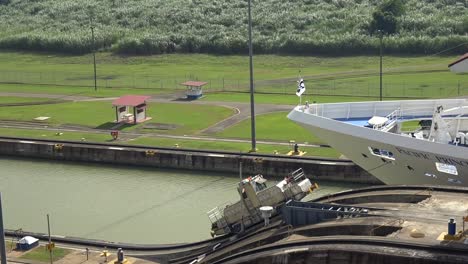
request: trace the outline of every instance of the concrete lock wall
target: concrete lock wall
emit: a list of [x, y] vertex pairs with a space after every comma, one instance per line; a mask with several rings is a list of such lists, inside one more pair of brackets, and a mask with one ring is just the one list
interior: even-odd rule
[[33, 158], [43, 158], [57, 160], [104, 163], [127, 165], [146, 166], [161, 168], [183, 169], [192, 170], [231, 173], [238, 173], [240, 160], [243, 163], [242, 169], [245, 176], [259, 174], [280, 179], [284, 178], [287, 174], [299, 168], [303, 168], [307, 176], [312, 179], [321, 180], [375, 184], [382, 184], [380, 181], [350, 161], [335, 160], [335, 162], [301, 158], [295, 159], [266, 156], [243, 156], [239, 154], [225, 154], [193, 152], [175, 149], [171, 150], [160, 150], [153, 148], [136, 147], [113, 145], [101, 145], [81, 143], [58, 143], [41, 141], [9, 139], [2, 138], [0, 142], [0, 155], [17, 156]]

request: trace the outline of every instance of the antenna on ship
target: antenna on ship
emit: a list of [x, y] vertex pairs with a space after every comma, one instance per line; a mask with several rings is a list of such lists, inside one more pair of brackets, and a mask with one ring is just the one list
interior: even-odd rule
[[298, 82], [298, 86], [296, 91], [296, 95], [300, 98], [300, 102], [299, 105], [302, 105], [302, 95], [305, 91], [305, 86], [303, 78], [301, 76], [301, 70], [299, 70]]

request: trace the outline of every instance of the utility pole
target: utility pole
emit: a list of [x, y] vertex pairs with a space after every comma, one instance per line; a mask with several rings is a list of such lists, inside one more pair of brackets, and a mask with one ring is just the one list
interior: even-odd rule
[[253, 57], [252, 36], [252, 28], [251, 7], [251, 0], [248, 0], [248, 23], [249, 45], [249, 58], [250, 80], [250, 93], [251, 115], [251, 139], [252, 147], [251, 152], [256, 152], [257, 148], [256, 147], [256, 142], [255, 121], [255, 115], [254, 94], [254, 90], [253, 69]]
[[242, 175], [243, 175], [242, 171], [243, 167], [243, 163], [241, 158], [242, 158], [240, 154], [239, 159], [239, 177], [241, 182], [243, 178]]
[[95, 91], [97, 91], [97, 80], [96, 67], [96, 63], [95, 46], [94, 28], [94, 26], [91, 26], [92, 40], [92, 47], [93, 55], [94, 73], [94, 83]]
[[382, 88], [383, 90], [382, 75], [382, 48], [383, 36], [383, 32], [382, 30], [378, 30], [379, 34], [380, 45], [379, 45], [380, 63], [380, 101], [384, 100], [383, 99], [382, 96], [383, 98], [382, 92], [383, 94]]
[[0, 250], [1, 264], [7, 264], [6, 254], [5, 243], [4, 227], [3, 222], [2, 200], [1, 193], [0, 191], [0, 240], [1, 238], [0, 245]]
[[48, 246], [50, 259], [50, 263], [53, 264], [52, 253], [52, 244], [51, 240], [50, 227], [49, 214], [47, 214], [47, 218], [48, 230], [48, 238], [49, 242]]

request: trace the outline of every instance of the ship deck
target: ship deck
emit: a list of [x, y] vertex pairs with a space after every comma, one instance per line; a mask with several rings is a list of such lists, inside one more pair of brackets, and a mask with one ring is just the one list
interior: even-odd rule
[[[367, 117], [347, 118], [334, 118], [334, 120], [338, 121], [357, 126], [365, 127], [369, 125], [368, 122], [372, 117], [371, 115], [371, 117]], [[411, 115], [407, 116], [402, 116], [398, 118], [399, 123], [400, 122], [416, 120], [427, 120], [432, 119], [432, 116], [416, 116]], [[452, 118], [457, 116], [443, 116], [447, 118], [453, 117]], [[459, 118], [462, 117], [468, 117], [468, 115], [464, 116], [458, 116]]]

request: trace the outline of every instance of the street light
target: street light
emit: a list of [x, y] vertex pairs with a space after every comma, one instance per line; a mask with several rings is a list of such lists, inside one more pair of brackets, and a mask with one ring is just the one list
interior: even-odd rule
[[97, 91], [97, 83], [96, 66], [96, 62], [95, 49], [95, 45], [94, 30], [94, 26], [91, 26], [92, 40], [92, 48], [93, 54], [94, 72], [94, 83], [95, 91]]
[[7, 264], [7, 259], [6, 255], [5, 242], [4, 228], [3, 221], [2, 200], [1, 191], [0, 194], [0, 248], [1, 246], [0, 250], [1, 264]]
[[256, 152], [256, 143], [255, 122], [255, 117], [254, 96], [254, 91], [253, 70], [253, 58], [252, 37], [252, 29], [251, 8], [251, 0], [248, 0], [248, 22], [249, 44], [249, 57], [250, 79], [250, 93], [251, 115], [251, 135], [252, 147], [251, 152]]
[[380, 101], [382, 101], [382, 69], [382, 48], [383, 32], [382, 30], [378, 30], [380, 43], [379, 47], [380, 61]]

